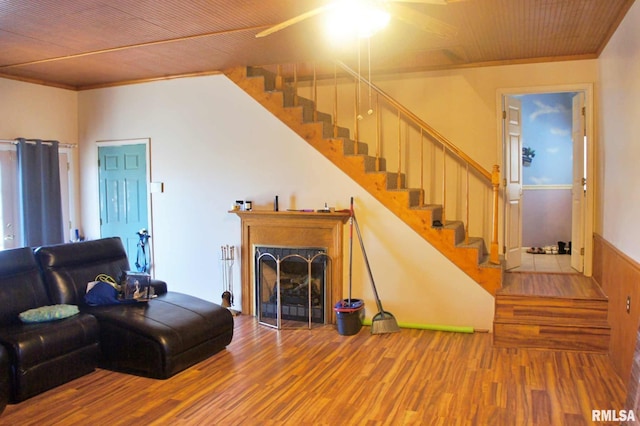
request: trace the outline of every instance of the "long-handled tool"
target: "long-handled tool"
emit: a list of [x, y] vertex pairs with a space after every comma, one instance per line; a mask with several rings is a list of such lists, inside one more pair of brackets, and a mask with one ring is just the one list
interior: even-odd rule
[[353, 225], [354, 217], [353, 204], [354, 200], [351, 196], [350, 203], [350, 207], [349, 230], [349, 284], [348, 303], [351, 307], [352, 289], [352, 280], [353, 258]]
[[233, 268], [235, 253], [235, 247], [227, 245], [225, 246], [221, 246], [222, 255], [221, 253], [223, 287], [222, 300], [221, 305], [229, 310], [234, 316], [239, 314], [241, 312], [231, 308], [234, 304], [233, 288], [233, 284], [232, 280], [233, 276]]
[[377, 306], [379, 312], [373, 317], [371, 327], [371, 334], [378, 334], [391, 333], [401, 331], [394, 316], [390, 313], [384, 310], [376, 288], [373, 276], [365, 249], [357, 220], [354, 212], [353, 211], [353, 207], [351, 207], [351, 217], [355, 226], [366, 267], [369, 275]]

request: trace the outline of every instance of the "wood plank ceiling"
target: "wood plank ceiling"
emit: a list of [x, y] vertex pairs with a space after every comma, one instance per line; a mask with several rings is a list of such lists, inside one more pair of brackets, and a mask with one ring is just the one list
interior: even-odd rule
[[[321, 30], [323, 13], [263, 38], [254, 37], [259, 31], [329, 2], [320, 0], [152, 0], [41, 0], [37, 1], [3, 0], [0, 4], [0, 77], [4, 77], [79, 90], [145, 80], [214, 72], [240, 65], [265, 65], [289, 62], [305, 62], [338, 59], [353, 65], [357, 63], [357, 42], [337, 44], [329, 42]], [[455, 27], [455, 35], [441, 37], [393, 17], [388, 27], [371, 38], [371, 65], [374, 72], [392, 73], [474, 66], [594, 58], [598, 56], [632, 4], [634, 0], [474, 0], [456, 1], [446, 5], [421, 4], [413, 0], [403, 4], [417, 21], [433, 18]], [[361, 43], [363, 56], [368, 49], [367, 43]]]

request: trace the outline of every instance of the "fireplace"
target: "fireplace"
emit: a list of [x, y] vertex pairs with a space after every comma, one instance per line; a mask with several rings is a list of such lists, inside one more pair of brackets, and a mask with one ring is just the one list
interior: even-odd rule
[[[327, 254], [320, 256], [316, 259], [319, 263], [321, 257], [327, 259], [328, 263], [322, 266], [312, 265], [312, 275], [316, 273], [314, 268], [324, 268], [324, 300], [321, 315], [316, 311], [317, 307], [312, 306], [312, 324], [334, 324], [336, 320], [332, 305], [343, 298], [343, 226], [349, 217], [349, 212], [336, 212], [326, 213], [314, 212], [272, 211], [254, 210], [252, 211], [232, 211], [241, 218], [242, 239], [240, 260], [242, 285], [241, 290], [242, 313], [258, 317], [259, 305], [263, 298], [256, 289], [256, 275], [260, 272], [256, 262], [256, 249], [273, 248], [310, 249], [311, 252], [301, 254], [306, 260], [310, 254], [316, 255], [318, 251], [323, 251]], [[308, 313], [302, 308], [303, 315], [308, 322]], [[272, 309], [268, 305], [264, 309]], [[272, 269], [276, 262], [271, 263]], [[268, 256], [278, 256], [273, 253]], [[296, 311], [301, 308], [296, 305]], [[306, 261], [302, 265], [307, 267]], [[279, 257], [284, 257], [282, 252]]]
[[328, 257], [326, 248], [254, 246], [255, 287], [257, 315], [259, 323], [281, 329], [285, 323], [295, 327], [294, 323], [306, 324], [310, 329], [313, 323], [320, 324], [325, 324], [326, 286], [330, 272], [330, 261]]

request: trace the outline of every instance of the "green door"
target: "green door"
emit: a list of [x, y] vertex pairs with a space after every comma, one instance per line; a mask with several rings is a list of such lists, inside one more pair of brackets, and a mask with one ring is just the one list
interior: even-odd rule
[[102, 146], [98, 148], [99, 162], [99, 184], [101, 237], [108, 237], [117, 236], [121, 238], [127, 252], [131, 270], [136, 270], [135, 264], [139, 237], [137, 233], [142, 229], [148, 229], [146, 150], [146, 144], [134, 144], [136, 145]]

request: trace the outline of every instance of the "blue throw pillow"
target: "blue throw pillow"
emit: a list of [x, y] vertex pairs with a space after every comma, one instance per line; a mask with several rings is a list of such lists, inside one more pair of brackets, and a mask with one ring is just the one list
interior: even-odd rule
[[27, 323], [43, 322], [57, 320], [69, 317], [78, 314], [80, 309], [75, 305], [59, 304], [55, 305], [43, 306], [25, 311], [19, 314], [19, 317], [22, 322]]

